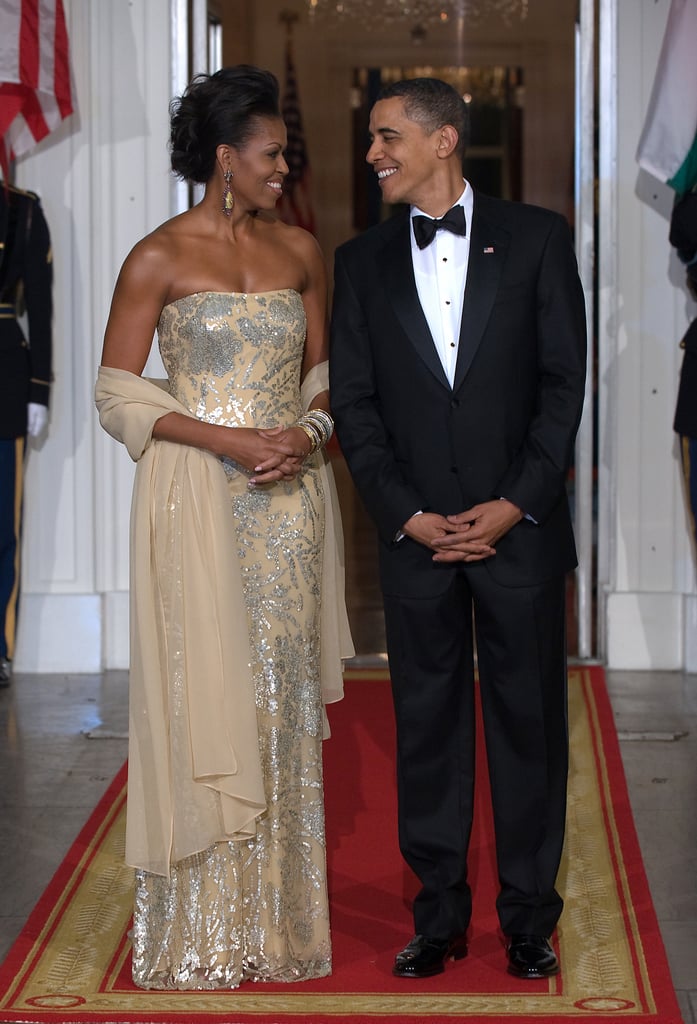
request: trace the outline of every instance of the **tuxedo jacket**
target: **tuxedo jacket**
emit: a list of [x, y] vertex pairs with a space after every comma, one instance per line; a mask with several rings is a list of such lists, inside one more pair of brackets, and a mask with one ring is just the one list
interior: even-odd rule
[[[52, 343], [52, 255], [49, 231], [38, 197], [33, 193], [6, 186], [0, 180], [0, 438], [6, 439], [25, 436], [27, 428], [27, 406], [30, 401], [48, 406], [51, 377]], [[17, 319], [26, 310], [28, 339], [24, 334]]]
[[586, 361], [585, 304], [568, 226], [562, 216], [541, 208], [490, 198], [475, 191], [468, 267], [454, 386], [447, 381], [419, 301], [412, 266], [408, 209], [342, 246], [336, 251], [330, 363], [330, 391], [338, 438], [358, 491], [379, 531], [382, 591], [403, 596], [435, 596], [448, 586], [454, 566], [433, 563], [430, 550], [408, 538], [396, 541], [400, 528], [418, 509], [451, 515], [491, 499], [508, 498], [527, 516], [498, 542], [495, 555], [481, 563], [502, 586], [523, 586], [541, 582], [576, 566], [576, 554], [565, 486], [583, 403]]

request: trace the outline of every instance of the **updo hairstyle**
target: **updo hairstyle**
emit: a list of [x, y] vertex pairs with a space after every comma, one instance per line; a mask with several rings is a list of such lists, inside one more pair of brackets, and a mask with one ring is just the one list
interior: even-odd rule
[[223, 143], [240, 149], [256, 132], [258, 119], [265, 117], [280, 117], [278, 81], [272, 73], [249, 65], [238, 65], [224, 68], [210, 75], [204, 74], [195, 75], [181, 97], [174, 98], [170, 105], [170, 139], [171, 167], [178, 177], [193, 183], [206, 184], [214, 174], [217, 147]]

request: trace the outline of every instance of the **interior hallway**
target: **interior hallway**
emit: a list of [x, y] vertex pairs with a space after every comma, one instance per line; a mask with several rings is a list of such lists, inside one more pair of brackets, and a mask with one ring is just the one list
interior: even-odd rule
[[[84, 822], [127, 755], [127, 673], [111, 671], [93, 675], [17, 675], [8, 689], [0, 690], [0, 810], [0, 961], [4, 958], [30, 912]], [[608, 680], [636, 824], [650, 886], [685, 1024], [697, 1024], [697, 740], [697, 675], [665, 672], [609, 672]], [[342, 500], [347, 551], [347, 596], [359, 665], [383, 661], [384, 633], [375, 566], [375, 543], [372, 529], [367, 528], [360, 508]]]

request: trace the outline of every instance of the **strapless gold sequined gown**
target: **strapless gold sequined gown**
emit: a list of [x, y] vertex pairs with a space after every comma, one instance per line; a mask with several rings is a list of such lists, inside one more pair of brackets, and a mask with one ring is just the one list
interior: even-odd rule
[[[297, 479], [248, 489], [249, 472], [224, 459], [235, 523], [250, 642], [267, 810], [258, 821], [255, 840], [220, 843], [173, 866], [170, 878], [137, 871], [133, 945], [133, 974], [136, 984], [150, 988], [231, 988], [244, 980], [295, 981], [329, 974], [331, 963], [326, 877], [322, 774], [322, 712], [320, 688], [319, 612], [324, 506], [319, 475], [311, 459]], [[165, 306], [158, 327], [160, 350], [174, 396], [201, 420], [238, 427], [289, 425], [301, 414], [299, 385], [305, 334], [305, 314], [300, 295], [291, 289], [257, 294], [197, 293]], [[174, 745], [186, 745], [186, 720], [176, 712], [182, 705], [181, 678], [170, 679]], [[181, 772], [187, 771], [188, 758], [182, 757]]]

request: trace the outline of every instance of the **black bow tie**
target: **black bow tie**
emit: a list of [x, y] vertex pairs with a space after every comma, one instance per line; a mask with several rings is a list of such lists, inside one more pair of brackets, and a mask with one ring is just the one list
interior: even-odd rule
[[423, 249], [432, 242], [439, 228], [444, 228], [456, 234], [466, 236], [466, 224], [463, 205], [457, 204], [450, 209], [442, 218], [435, 219], [422, 215], [416, 215], [412, 219], [415, 238], [419, 248]]

